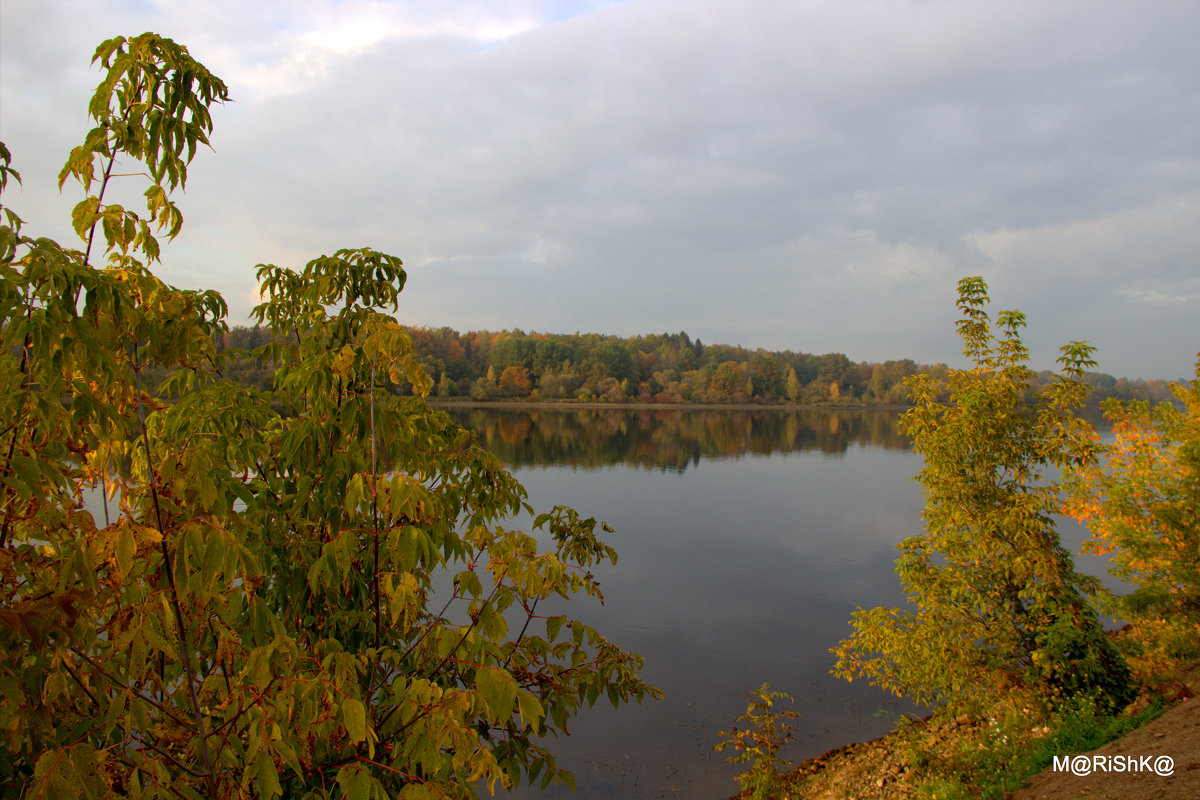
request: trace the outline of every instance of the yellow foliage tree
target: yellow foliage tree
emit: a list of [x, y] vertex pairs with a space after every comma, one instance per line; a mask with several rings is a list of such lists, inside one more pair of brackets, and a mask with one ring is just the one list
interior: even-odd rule
[[[210, 129], [209, 106], [227, 99], [226, 87], [175, 42], [150, 33], [103, 42], [94, 57], [107, 72], [88, 109], [97, 125], [72, 153], [59, 179], [78, 178], [86, 192], [72, 216], [85, 253], [23, 234], [21, 219], [5, 207], [0, 228], [0, 797], [70, 798], [465, 798], [523, 778], [574, 783], [541, 742], [602, 695], [615, 704], [659, 693], [637, 677], [642, 661], [575, 619], [536, 612], [549, 596], [600, 595], [590, 568], [617, 555], [597, 537], [598, 523], [562, 506], [534, 518], [553, 544], [544, 552], [535, 536], [503, 525], [529, 508], [523, 488], [472, 436], [417, 397], [397, 397], [395, 388], [408, 383], [423, 396], [431, 386], [394, 314], [406, 275], [399, 258], [368, 249], [343, 249], [293, 269], [260, 264], [258, 322], [270, 327], [273, 340], [253, 354], [276, 369], [271, 393], [245, 389], [224, 375], [235, 350], [217, 351], [213, 341], [227, 330], [221, 295], [168, 287], [149, 268], [160, 257], [156, 235], [175, 235], [183, 219], [169, 198]], [[119, 159], [148, 177], [147, 219], [104, 198]], [[149, 369], [175, 370], [156, 394], [146, 381]], [[0, 188], [16, 177], [0, 144]], [[87, 491], [103, 493], [103, 515], [84, 506]]]
[[1084, 548], [1095, 554], [1111, 554], [1112, 573], [1133, 586], [1132, 592], [1118, 597], [1107, 595], [1113, 612], [1133, 622], [1133, 641], [1141, 645], [1131, 659], [1145, 671], [1154, 671], [1177, 659], [1200, 656], [1200, 358], [1195, 381], [1173, 386], [1179, 405], [1109, 401], [1104, 410], [1113, 427], [1114, 440], [1103, 447], [1103, 460], [1077, 467], [1071, 474], [1066, 512], [1089, 527], [1093, 535]]
[[835, 674], [848, 679], [864, 677], [886, 689], [919, 702], [969, 709], [999, 691], [1021, 691], [1054, 707], [1085, 695], [1108, 707], [1118, 707], [1130, 697], [1129, 672], [1102, 629], [1088, 598], [1098, 581], [1077, 572], [1070, 555], [1060, 542], [1052, 515], [1061, 505], [1060, 487], [1052, 480], [1052, 471], [1093, 458], [1089, 427], [1073, 413], [1087, 397], [1082, 372], [1091, 365], [1093, 348], [1081, 341], [1062, 347], [1058, 380], [1039, 392], [1030, 391], [1033, 373], [1026, 364], [1029, 354], [1019, 335], [1026, 321], [1021, 311], [1001, 311], [994, 329], [984, 306], [989, 302], [985, 280], [975, 277], [960, 280], [957, 328], [973, 367], [948, 373], [949, 402], [928, 374], [908, 379], [914, 405], [902, 421], [925, 465], [917, 477], [925, 490], [924, 533], [901, 542], [897, 569], [910, 603], [904, 608], [859, 609], [852, 617], [853, 634], [836, 647]]

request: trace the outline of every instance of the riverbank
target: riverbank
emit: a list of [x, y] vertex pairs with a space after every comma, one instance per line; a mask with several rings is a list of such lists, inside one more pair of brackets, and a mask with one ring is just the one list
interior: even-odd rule
[[806, 404], [762, 403], [672, 403], [628, 402], [620, 403], [596, 401], [561, 400], [481, 400], [432, 398], [426, 400], [432, 406], [438, 408], [529, 409], [574, 410], [682, 411], [773, 411], [792, 412], [808, 410], [819, 411], [844, 411], [867, 410], [873, 411], [904, 410], [910, 408], [910, 404]]
[[[1096, 721], [1076, 720], [1062, 728], [1023, 709], [996, 709], [996, 715], [981, 720], [928, 718], [899, 726], [895, 732], [879, 739], [843, 746], [800, 764], [786, 776], [779, 798], [814, 800], [907, 800], [914, 798], [992, 797], [1013, 800], [1073, 800], [1084, 796], [1096, 800], [1189, 800], [1200, 796], [1200, 698], [1200, 660], [1160, 679], [1154, 688], [1113, 721], [1109, 730], [1122, 733], [1101, 746], [1095, 740], [1081, 748], [1071, 744], [1105, 736]], [[1095, 770], [1087, 776], [1052, 769], [1051, 755], [1086, 753], [1088, 765], [1111, 763], [1095, 757], [1123, 755], [1151, 765], [1163, 755], [1172, 759], [1171, 775], [1160, 775], [1150, 770]]]

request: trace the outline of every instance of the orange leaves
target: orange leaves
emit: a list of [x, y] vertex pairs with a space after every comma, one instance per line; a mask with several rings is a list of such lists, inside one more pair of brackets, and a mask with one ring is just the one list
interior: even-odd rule
[[499, 377], [499, 389], [502, 394], [514, 396], [528, 394], [532, 387], [529, 371], [523, 366], [512, 365], [505, 368]]
[[1112, 555], [1112, 572], [1132, 586], [1132, 592], [1116, 599], [1122, 615], [1134, 621], [1139, 646], [1157, 655], [1146, 664], [1169, 661], [1171, 653], [1182, 654], [1180, 642], [1195, 642], [1200, 634], [1200, 616], [1195, 610], [1200, 602], [1200, 464], [1193, 454], [1200, 448], [1200, 362], [1196, 381], [1172, 387], [1181, 404], [1152, 407], [1146, 402], [1106, 403], [1105, 412], [1112, 424], [1114, 440], [1105, 446], [1100, 463], [1074, 469], [1068, 480], [1071, 492], [1063, 511], [1088, 525], [1094, 537], [1083, 545], [1088, 552]]

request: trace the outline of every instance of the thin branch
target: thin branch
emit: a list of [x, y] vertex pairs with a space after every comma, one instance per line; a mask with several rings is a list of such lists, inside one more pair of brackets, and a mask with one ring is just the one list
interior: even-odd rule
[[162, 518], [155, 472], [150, 450], [140, 380], [140, 367], [134, 363], [135, 387], [143, 447], [146, 459], [149, 482], [158, 531], [161, 537], [160, 546], [163, 558], [163, 567], [171, 592], [171, 604], [179, 631], [181, 653], [183, 657], [187, 686], [194, 713], [201, 752], [208, 772], [209, 796], [217, 800], [217, 786], [213, 772], [212, 756], [208, 747], [205, 717], [196, 692], [195, 673], [192, 662], [191, 648], [182, 611], [178, 588], [175, 582], [165, 528]]
[[[422, 642], [428, 636], [434, 625], [430, 625], [425, 628], [417, 639], [409, 647], [402, 655], [399, 660], [401, 662], [405, 661]], [[459, 595], [453, 592], [441, 610], [433, 619], [440, 619], [444, 617], [450, 606], [456, 599], [464, 599]]]
[[65, 658], [62, 662], [68, 673], [85, 693], [92, 703], [95, 708], [99, 710], [100, 704], [88, 687], [84, 684], [70, 664], [66, 663]]
[[526, 620], [513, 644], [513, 649], [509, 654], [505, 662], [505, 668], [509, 667], [512, 659], [523, 638], [530, 623], [535, 616], [536, 607], [542, 596], [538, 595], [534, 599], [532, 606], [526, 610], [527, 616]]
[[271, 686], [280, 676], [273, 676], [266, 686], [258, 694], [251, 702], [249, 706], [238, 711], [235, 715], [218, 726], [213, 730], [211, 735], [215, 736], [225, 728], [229, 727], [252, 708], [258, 704], [266, 695]]
[[139, 731], [131, 731], [130, 734], [139, 744], [148, 748], [157, 753], [179, 769], [195, 778], [211, 779], [211, 775], [206, 773], [198, 772], [188, 767], [163, 749], [157, 746], [151, 741], [145, 737], [143, 733]]
[[[155, 786], [161, 786], [158, 782], [157, 778], [154, 774], [128, 758], [123, 756], [117, 756], [116, 760], [124, 764], [130, 768], [131, 772], [144, 772]], [[190, 796], [184, 794], [175, 787], [168, 784], [164, 787], [182, 800], [193, 800]]]
[[152, 706], [165, 716], [169, 718], [176, 724], [188, 731], [192, 731], [191, 723], [174, 715], [167, 706], [124, 684], [110, 673], [99, 663], [86, 654], [72, 647], [71, 652], [83, 659], [116, 686], [122, 690], [131, 692], [134, 696]]
[[[111, 176], [111, 172], [115, 161], [115, 152], [110, 154], [108, 163], [105, 168], [105, 172], [97, 198], [97, 210], [99, 211], [102, 207], [102, 201], [106, 188]], [[93, 221], [89, 231], [83, 266], [86, 267], [90, 266], [90, 254], [92, 249], [95, 232], [99, 219]], [[78, 302], [78, 291], [74, 297]], [[127, 111], [124, 119], [128, 118], [128, 109]]]
[[374, 612], [375, 649], [377, 654], [380, 647], [381, 637], [381, 624], [379, 566], [379, 545], [380, 527], [378, 503], [378, 487], [377, 452], [375, 418], [375, 397], [376, 359], [372, 359], [371, 367], [370, 406], [372, 504], [374, 525], [373, 536], [373, 568], [372, 585]]
[[[29, 363], [29, 355], [32, 344], [31, 335], [28, 328], [25, 333], [22, 351], [22, 356], [19, 371], [25, 374], [24, 388], [26, 396], [22, 402], [22, 411], [27, 406], [32, 395], [32, 367]], [[12, 524], [13, 508], [9, 507], [6, 511], [2, 529], [0, 529], [0, 548], [7, 546]], [[15, 452], [15, 446], [19, 431], [19, 426], [14, 424], [8, 450], [5, 466], [5, 473], [12, 472], [12, 462]], [[27, 306], [26, 321], [27, 325], [31, 322], [34, 308], [32, 295], [27, 294], [26, 301]], [[4, 494], [6, 499], [10, 490], [6, 485]], [[32, 294], [32, 286], [27, 291]], [[22, 412], [21, 418], [27, 416]]]

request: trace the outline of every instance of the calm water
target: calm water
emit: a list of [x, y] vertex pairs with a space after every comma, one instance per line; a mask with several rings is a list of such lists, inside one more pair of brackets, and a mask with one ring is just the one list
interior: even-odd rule
[[[454, 413], [517, 473], [537, 510], [562, 502], [609, 522], [617, 531], [606, 538], [620, 553], [619, 564], [599, 572], [607, 604], [572, 603], [566, 609], [646, 659], [645, 678], [665, 692], [665, 700], [619, 709], [600, 704], [576, 718], [570, 735], [553, 746], [563, 765], [575, 772], [582, 798], [651, 797], [728, 798], [736, 790], [735, 769], [711, 748], [745, 706], [745, 693], [765, 682], [796, 697], [796, 741], [786, 755], [796, 761], [849, 741], [883, 735], [905, 709], [877, 690], [831, 678], [829, 649], [848, 633], [847, 619], [856, 607], [899, 603], [902, 599], [892, 567], [897, 542], [919, 531], [920, 489], [911, 479], [920, 464], [896, 429], [894, 412], [674, 412], [470, 410]], [[562, 788], [543, 795], [523, 788], [515, 797], [573, 796]]]
[[[617, 531], [606, 538], [621, 554], [618, 565], [599, 571], [607, 605], [568, 603], [561, 609], [589, 622], [614, 641], [645, 656], [644, 678], [664, 690], [665, 700], [615, 710], [605, 701], [576, 718], [571, 734], [550, 746], [577, 778], [580, 798], [729, 798], [736, 790], [736, 769], [711, 749], [745, 706], [745, 693], [765, 682], [796, 697], [795, 741], [784, 755], [795, 762], [851, 741], [884, 735], [900, 715], [915, 710], [876, 689], [831, 678], [829, 649], [849, 633], [848, 619], [856, 607], [901, 604], [900, 584], [893, 571], [896, 543], [920, 532], [921, 490], [912, 479], [921, 464], [897, 429], [895, 411], [645, 412], [474, 409], [452, 412], [517, 473], [537, 511], [562, 502], [610, 523]], [[574, 797], [562, 787], [542, 793], [522, 787], [512, 797]], [[1072, 547], [1083, 537], [1078, 527], [1064, 526], [1064, 541]]]
[[[736, 792], [735, 768], [711, 749], [745, 707], [745, 694], [764, 682], [795, 697], [795, 739], [783, 756], [797, 762], [843, 744], [886, 734], [901, 714], [920, 711], [873, 688], [832, 678], [830, 648], [849, 633], [848, 619], [855, 608], [904, 602], [893, 568], [896, 543], [920, 532], [921, 488], [911, 479], [922, 465], [898, 431], [896, 411], [667, 411], [455, 409], [450, 412], [508, 465], [523, 483], [536, 512], [563, 503], [610, 523], [616, 531], [604, 537], [620, 554], [618, 565], [597, 567], [607, 604], [581, 600], [538, 609], [540, 613], [567, 613], [590, 624], [613, 641], [645, 657], [644, 678], [664, 691], [665, 699], [614, 710], [604, 699], [571, 722], [571, 735], [549, 744], [561, 764], [575, 773], [579, 790], [518, 788], [507, 798], [682, 798], [724, 800]], [[1086, 533], [1070, 522], [1059, 527], [1065, 544], [1075, 552]], [[1099, 559], [1076, 559], [1082, 570], [1101, 575], [1105, 565]]]

